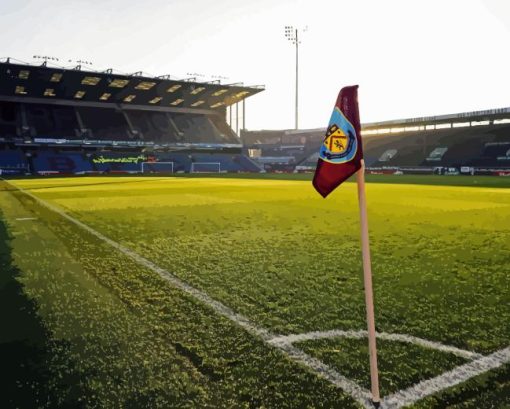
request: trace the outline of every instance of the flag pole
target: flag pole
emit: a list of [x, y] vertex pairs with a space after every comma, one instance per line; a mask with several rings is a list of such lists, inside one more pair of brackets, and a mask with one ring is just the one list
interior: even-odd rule
[[364, 160], [361, 158], [361, 167], [357, 173], [357, 181], [360, 217], [362, 250], [364, 277], [365, 296], [367, 320], [370, 363], [371, 386], [372, 400], [375, 407], [379, 407], [380, 403], [379, 383], [378, 376], [377, 359], [376, 340], [372, 280], [370, 252], [369, 241], [367, 213], [365, 191], [365, 176], [364, 178], [365, 167]]

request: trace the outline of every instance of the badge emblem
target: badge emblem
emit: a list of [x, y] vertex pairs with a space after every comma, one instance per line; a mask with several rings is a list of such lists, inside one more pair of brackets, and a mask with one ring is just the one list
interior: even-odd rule
[[326, 134], [326, 137], [324, 143], [328, 149], [331, 153], [338, 154], [342, 153], [346, 150], [348, 143], [348, 137], [336, 124], [332, 124], [329, 128]]
[[325, 138], [320, 150], [319, 156], [323, 160], [331, 163], [338, 164], [347, 162], [351, 160], [355, 157], [357, 150], [357, 144], [356, 131], [352, 125], [338, 108], [335, 108], [332, 115], [329, 126], [327, 130]]

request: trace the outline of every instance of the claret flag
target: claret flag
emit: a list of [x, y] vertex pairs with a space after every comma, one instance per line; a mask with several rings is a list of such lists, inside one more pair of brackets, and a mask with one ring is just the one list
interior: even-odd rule
[[318, 162], [313, 181], [313, 186], [324, 198], [343, 182], [355, 173], [361, 168], [361, 161], [363, 157], [360, 130], [359, 112], [357, 98], [357, 93], [358, 85], [342, 88], [339, 94], [329, 123], [324, 141], [320, 149]]
[[370, 366], [372, 401], [377, 408], [380, 404], [379, 379], [377, 361], [377, 354], [371, 266], [366, 199], [365, 190], [364, 166], [357, 95], [358, 85], [341, 88], [327, 130], [325, 137], [320, 149], [318, 162], [312, 185], [324, 198], [343, 182], [351, 176], [356, 173], [357, 181], [358, 198], [360, 214], [361, 237], [367, 322]]

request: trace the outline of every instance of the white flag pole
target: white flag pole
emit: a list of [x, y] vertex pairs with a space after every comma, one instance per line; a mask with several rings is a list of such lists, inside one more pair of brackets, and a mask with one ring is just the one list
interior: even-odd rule
[[379, 407], [380, 403], [380, 399], [378, 375], [376, 341], [375, 325], [373, 297], [371, 265], [369, 241], [367, 213], [365, 191], [365, 176], [364, 178], [365, 166], [364, 161], [362, 158], [360, 168], [357, 173], [357, 181], [360, 217], [363, 264], [366, 308], [367, 318], [370, 365], [371, 384], [372, 400], [375, 406]]

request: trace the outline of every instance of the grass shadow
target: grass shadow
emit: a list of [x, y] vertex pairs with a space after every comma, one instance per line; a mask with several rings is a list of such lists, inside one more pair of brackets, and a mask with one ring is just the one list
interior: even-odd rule
[[12, 263], [12, 255], [11, 240], [4, 221], [0, 217], [0, 364], [0, 383], [1, 387], [0, 400], [0, 408], [42, 408], [46, 407], [71, 408], [78, 408], [83, 406], [79, 401], [72, 387], [66, 384], [68, 380], [56, 381], [50, 369], [50, 363], [53, 357], [52, 346], [56, 344], [50, 340], [49, 333], [37, 312], [37, 306], [35, 302], [26, 296], [18, 279], [20, 272]]

